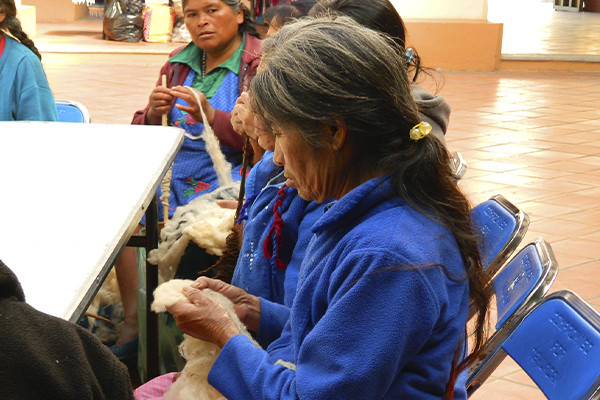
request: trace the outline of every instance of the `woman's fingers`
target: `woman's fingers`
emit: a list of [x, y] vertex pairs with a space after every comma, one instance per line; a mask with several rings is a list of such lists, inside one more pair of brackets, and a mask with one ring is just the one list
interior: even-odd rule
[[219, 207], [227, 209], [231, 209], [236, 210], [238, 205], [238, 201], [234, 200], [217, 200], [216, 202]]

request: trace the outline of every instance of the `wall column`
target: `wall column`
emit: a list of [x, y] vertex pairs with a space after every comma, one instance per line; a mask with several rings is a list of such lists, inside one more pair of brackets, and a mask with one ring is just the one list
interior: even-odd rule
[[450, 70], [496, 70], [500, 65], [503, 24], [487, 21], [488, 5], [488, 0], [454, 0], [450, 3], [446, 0], [391, 0], [405, 22], [407, 30], [407, 47], [414, 47], [421, 57], [424, 65], [431, 68], [438, 68]]

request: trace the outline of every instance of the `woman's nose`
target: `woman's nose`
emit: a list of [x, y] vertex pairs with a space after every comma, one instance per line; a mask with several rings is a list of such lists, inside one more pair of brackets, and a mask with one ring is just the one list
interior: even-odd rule
[[274, 153], [273, 157], [273, 161], [276, 165], [280, 166], [284, 166], [284, 158], [277, 140], [275, 140]]
[[199, 15], [198, 20], [198, 26], [201, 26], [206, 25], [207, 21], [207, 15], [204, 13], [203, 13]]

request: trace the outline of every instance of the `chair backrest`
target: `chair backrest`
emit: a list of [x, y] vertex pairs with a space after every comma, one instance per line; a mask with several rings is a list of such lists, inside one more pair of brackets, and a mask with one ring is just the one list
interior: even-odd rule
[[55, 100], [58, 116], [58, 121], [61, 122], [87, 123], [91, 122], [89, 113], [86, 107], [82, 104], [78, 102], [67, 100]]
[[529, 218], [527, 214], [515, 206], [501, 195], [496, 195], [473, 208], [472, 213], [472, 219], [475, 232], [481, 236], [480, 251], [483, 267], [492, 278], [515, 250], [516, 250], [526, 233], [529, 225]]
[[[479, 248], [482, 261], [483, 269], [493, 278], [506, 261], [518, 247], [526, 234], [529, 224], [529, 218], [527, 214], [515, 206], [500, 194], [497, 194], [473, 208], [472, 213], [472, 220], [474, 232], [480, 236]], [[469, 321], [476, 312], [474, 304], [470, 304], [468, 315]]]
[[471, 394], [480, 387], [507, 355], [501, 348], [512, 329], [528, 311], [532, 309], [543, 297], [547, 293], [555, 279], [558, 271], [558, 266], [550, 245], [540, 237], [519, 251], [494, 278], [492, 283], [496, 297], [496, 304], [498, 312], [496, 331], [486, 342], [479, 358], [470, 368], [467, 380], [467, 391]]
[[542, 300], [530, 312], [512, 331], [502, 347], [507, 354], [516, 361], [550, 400], [597, 398], [600, 385], [600, 314], [576, 294], [566, 289], [552, 294]]
[[459, 152], [452, 152], [450, 158], [450, 165], [453, 173], [458, 184], [464, 176], [466, 172], [467, 168], [467, 164], [462, 156]]

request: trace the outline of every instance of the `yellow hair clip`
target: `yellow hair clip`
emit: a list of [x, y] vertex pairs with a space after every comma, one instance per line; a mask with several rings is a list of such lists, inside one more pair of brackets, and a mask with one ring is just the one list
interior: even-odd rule
[[420, 122], [420, 123], [414, 126], [410, 131], [410, 139], [417, 141], [425, 137], [432, 131], [432, 127], [429, 123], [425, 122]]

